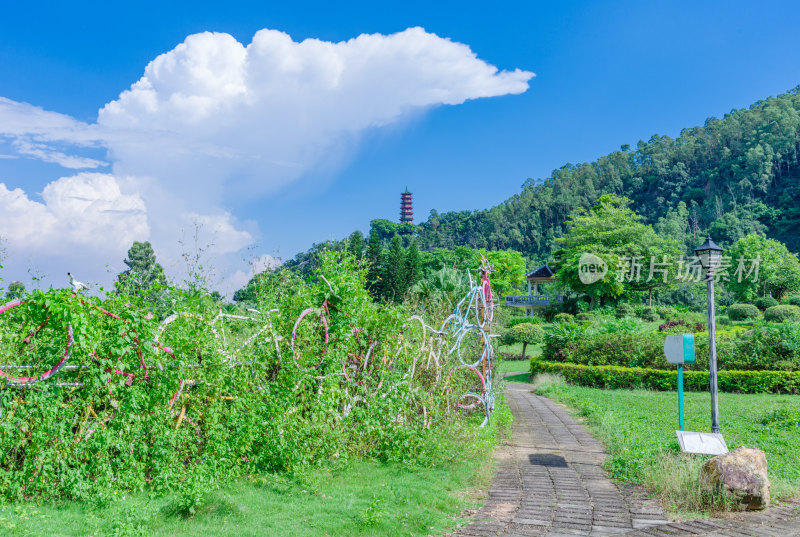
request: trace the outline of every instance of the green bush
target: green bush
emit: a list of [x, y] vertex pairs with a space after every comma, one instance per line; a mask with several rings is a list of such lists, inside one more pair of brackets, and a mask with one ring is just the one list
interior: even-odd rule
[[800, 306], [800, 295], [796, 296], [794, 296], [788, 299], [788, 303], [789, 305]]
[[755, 305], [749, 304], [734, 304], [729, 307], [727, 312], [730, 320], [735, 321], [740, 321], [756, 319], [760, 318], [761, 314], [760, 310]]
[[542, 324], [544, 320], [540, 317], [534, 317], [518, 317], [510, 319], [508, 323], [508, 328], [511, 328], [517, 325], [526, 323], [533, 324]]
[[[645, 389], [663, 391], [677, 389], [677, 373], [674, 367], [670, 370], [612, 366], [595, 366], [554, 362], [533, 358], [531, 362], [531, 375], [544, 373], [562, 375], [570, 384], [607, 389]], [[721, 392], [748, 393], [800, 393], [800, 372], [792, 371], [752, 371], [726, 370], [718, 372], [718, 387]], [[709, 373], [704, 371], [684, 371], [684, 390], [701, 392], [709, 390]]]
[[[354, 258], [327, 251], [320, 256], [319, 278], [303, 280], [286, 271], [258, 297], [258, 309], [275, 315], [261, 316], [216, 326], [226, 337], [217, 339], [206, 321], [217, 315], [218, 305], [199, 289], [165, 289], [177, 312], [190, 312], [163, 328], [136, 296], [111, 294], [103, 301], [87, 295], [78, 299], [70, 289], [31, 292], [29, 300], [0, 316], [0, 363], [29, 358], [18, 353], [28, 333], [43, 361], [56, 356], [50, 349], [63, 351], [65, 330], [71, 325], [75, 335], [70, 362], [84, 368], [60, 371], [57, 378], [37, 383], [34, 389], [3, 386], [0, 390], [0, 501], [92, 501], [93, 505], [133, 491], [157, 494], [175, 492], [182, 498], [178, 511], [192, 513], [206, 489], [239, 477], [246, 478], [263, 472], [300, 471], [310, 465], [325, 465], [354, 456], [428, 466], [454, 457], [454, 435], [476, 417], [451, 412], [445, 389], [463, 393], [475, 384], [451, 374], [459, 360], [446, 352], [435, 370], [421, 365], [428, 357], [418, 344], [425, 344], [409, 323], [406, 308], [374, 302], [365, 287], [366, 271]], [[295, 323], [302, 310], [329, 300], [327, 344], [322, 342], [319, 322]], [[376, 359], [367, 361], [369, 341], [373, 341]], [[132, 372], [134, 379], [129, 383], [114, 370]], [[101, 313], [106, 309], [121, 315], [117, 320]], [[250, 318], [252, 313], [234, 308], [231, 312]], [[475, 336], [473, 348], [483, 349], [481, 338]], [[158, 335], [163, 348], [148, 344]], [[407, 339], [397, 337], [406, 327]], [[139, 363], [150, 365], [145, 374]]]
[[587, 322], [591, 321], [594, 317], [590, 314], [586, 313], [580, 313], [575, 316], [575, 320], [576, 320], [580, 322]]
[[779, 305], [778, 301], [771, 297], [763, 297], [758, 299], [754, 301], [755, 306], [759, 308], [762, 312], [769, 308]]
[[616, 318], [630, 317], [634, 316], [634, 308], [629, 304], [625, 303], [621, 303], [617, 305], [616, 312]]
[[511, 345], [517, 343], [523, 344], [522, 355], [522, 359], [524, 359], [527, 345], [541, 342], [544, 337], [544, 331], [542, 327], [531, 323], [521, 323], [509, 329], [503, 334], [502, 343], [506, 345]]
[[674, 307], [668, 306], [656, 306], [655, 309], [659, 316], [664, 319], [674, 318], [680, 315]]
[[765, 320], [771, 322], [800, 321], [800, 306], [786, 305], [779, 305], [768, 308], [764, 313]]
[[649, 322], [654, 322], [660, 319], [659, 313], [657, 312], [655, 308], [649, 306], [642, 309], [641, 318]]
[[559, 313], [554, 316], [553, 321], [556, 323], [561, 324], [573, 322], [574, 318], [572, 314], [566, 313]]
[[[555, 327], [546, 334], [542, 355], [545, 360], [587, 365], [608, 365], [657, 369], [670, 369], [674, 367], [666, 361], [663, 350], [665, 336], [664, 332], [642, 332], [640, 322], [627, 324], [632, 319], [624, 319], [595, 328], [578, 325], [563, 325]], [[784, 323], [779, 325], [764, 326], [749, 330], [742, 327], [717, 332], [718, 367], [723, 370], [800, 370], [800, 324]], [[708, 339], [699, 333], [695, 335], [696, 363], [693, 368], [708, 369]], [[685, 333], [691, 330], [681, 330]]]

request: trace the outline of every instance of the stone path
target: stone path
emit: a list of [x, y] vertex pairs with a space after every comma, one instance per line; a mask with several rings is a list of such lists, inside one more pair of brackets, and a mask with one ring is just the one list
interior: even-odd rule
[[727, 519], [709, 519], [687, 522], [669, 522], [656, 501], [646, 497], [640, 488], [611, 482], [602, 467], [605, 455], [601, 444], [559, 406], [549, 399], [532, 394], [530, 384], [508, 383], [506, 393], [515, 418], [511, 443], [501, 448], [496, 473], [486, 501], [469, 523], [454, 534], [458, 537], [502, 536], [506, 537], [539, 536], [555, 537], [598, 536], [659, 536], [800, 537], [800, 507], [796, 504], [772, 508], [762, 513], [740, 514]]

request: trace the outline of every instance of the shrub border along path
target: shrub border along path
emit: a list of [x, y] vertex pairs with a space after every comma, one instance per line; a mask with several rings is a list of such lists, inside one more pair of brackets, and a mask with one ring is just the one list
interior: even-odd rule
[[570, 537], [582, 536], [599, 537], [613, 535], [636, 537], [653, 536], [717, 536], [800, 537], [800, 504], [793, 504], [776, 507], [760, 513], [739, 514], [726, 519], [709, 519], [684, 522], [668, 522], [655, 500], [647, 498], [641, 488], [610, 481], [602, 467], [606, 455], [598, 442], [562, 408], [551, 400], [531, 393], [531, 384], [507, 383], [506, 394], [515, 419], [512, 431], [512, 440], [500, 449], [497, 471], [486, 503], [480, 508], [472, 521], [455, 533], [455, 537], [520, 536]]
[[[677, 390], [677, 369], [668, 370], [614, 366], [594, 366], [533, 359], [530, 365], [530, 374], [548, 373], [561, 375], [571, 384], [599, 388], [626, 389]], [[749, 371], [719, 370], [718, 375], [718, 387], [721, 392], [747, 393], [800, 393], [800, 371]], [[707, 391], [709, 384], [709, 373], [705, 371], [684, 371], [684, 389], [688, 391]]]

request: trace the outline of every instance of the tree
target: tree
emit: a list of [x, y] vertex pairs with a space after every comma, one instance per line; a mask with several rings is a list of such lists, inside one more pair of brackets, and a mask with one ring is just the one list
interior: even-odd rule
[[368, 289], [373, 298], [377, 298], [382, 295], [383, 283], [381, 280], [382, 250], [381, 242], [378, 233], [373, 229], [370, 233], [367, 251], [367, 261], [368, 265], [367, 278], [367, 283]]
[[509, 329], [503, 336], [503, 343], [507, 345], [518, 343], [523, 344], [521, 359], [524, 361], [527, 345], [541, 342], [544, 337], [544, 331], [542, 327], [531, 323], [520, 323]]
[[[555, 242], [561, 247], [554, 254], [557, 281], [575, 291], [589, 296], [592, 308], [596, 300], [614, 299], [626, 293], [648, 291], [650, 304], [653, 289], [674, 285], [680, 251], [678, 240], [658, 237], [651, 226], [641, 223], [642, 217], [630, 209], [631, 200], [613, 195], [603, 195], [598, 200], [598, 204], [590, 210], [580, 208], [567, 220], [568, 232]], [[660, 272], [654, 277], [653, 271], [656, 267]]]
[[357, 261], [361, 260], [363, 256], [364, 246], [364, 239], [363, 235], [360, 231], [356, 230], [350, 236], [348, 240], [348, 251]]
[[383, 292], [384, 297], [390, 300], [397, 302], [401, 301], [407, 289], [406, 284], [407, 279], [404, 250], [402, 246], [402, 240], [399, 235], [395, 235], [392, 239], [389, 247], [384, 257], [383, 274], [384, 287]]
[[9, 284], [6, 294], [6, 298], [10, 300], [18, 299], [24, 296], [25, 292], [25, 287], [23, 283], [19, 281], [14, 281]]
[[422, 265], [418, 247], [416, 241], [412, 240], [410, 246], [406, 249], [405, 260], [405, 280], [404, 284], [405, 290], [407, 290], [417, 283], [422, 278]]
[[135, 241], [128, 251], [127, 256], [124, 262], [128, 268], [118, 275], [116, 286], [117, 292], [126, 292], [132, 294], [150, 290], [156, 285], [166, 285], [163, 268], [157, 261], [152, 246], [148, 241], [142, 242]]
[[[751, 302], [759, 297], [771, 296], [779, 300], [785, 296], [800, 292], [800, 264], [797, 254], [791, 253], [783, 243], [760, 234], [751, 234], [737, 241], [724, 254], [729, 260], [730, 265], [726, 267], [728, 281], [724, 285], [732, 292], [738, 301]], [[754, 264], [758, 266], [758, 273], [756, 277]]]

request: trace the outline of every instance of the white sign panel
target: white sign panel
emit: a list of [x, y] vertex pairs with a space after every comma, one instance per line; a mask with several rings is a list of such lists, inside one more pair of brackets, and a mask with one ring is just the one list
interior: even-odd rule
[[714, 455], [719, 455], [729, 452], [725, 441], [721, 434], [717, 433], [706, 433], [686, 431], [676, 431], [680, 446], [683, 452], [699, 454]]

